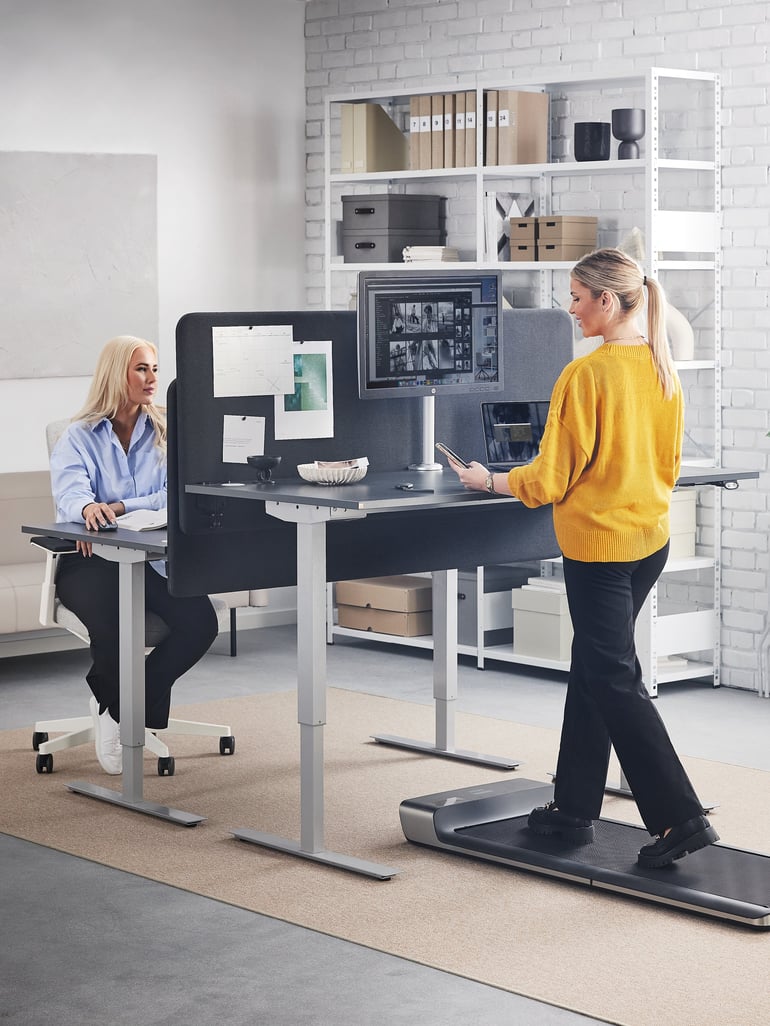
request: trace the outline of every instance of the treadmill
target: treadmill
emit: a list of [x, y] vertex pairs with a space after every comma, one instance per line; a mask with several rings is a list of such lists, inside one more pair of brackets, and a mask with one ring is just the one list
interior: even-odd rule
[[553, 786], [521, 777], [403, 800], [400, 807], [400, 821], [408, 841], [590, 886], [762, 929], [770, 929], [770, 854], [742, 850], [718, 842], [660, 869], [644, 869], [636, 863], [638, 849], [650, 839], [644, 827], [603, 818], [595, 822], [595, 841], [579, 846], [558, 837], [537, 835], [526, 827], [529, 811], [553, 799]]

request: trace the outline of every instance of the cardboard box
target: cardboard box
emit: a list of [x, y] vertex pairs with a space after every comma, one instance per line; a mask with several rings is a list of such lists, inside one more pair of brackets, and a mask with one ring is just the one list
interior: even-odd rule
[[510, 242], [510, 255], [509, 259], [514, 262], [519, 261], [534, 261], [538, 259], [537, 252], [537, 247], [535, 243], [523, 244], [518, 243], [511, 239]]
[[544, 243], [542, 239], [536, 244], [537, 255], [536, 259], [542, 261], [575, 261], [586, 254], [592, 252], [595, 247], [594, 243], [571, 244]]
[[573, 631], [567, 603], [566, 593], [553, 587], [542, 588], [527, 585], [512, 591], [513, 621], [513, 653], [549, 660], [566, 661], [570, 659]]
[[596, 248], [598, 218], [590, 216], [566, 215], [538, 216], [538, 242], [546, 244], [565, 244], [569, 245], [586, 244], [592, 249]]
[[510, 218], [509, 223], [509, 235], [512, 244], [521, 245], [532, 245], [537, 241], [538, 217], [520, 217], [518, 218]]
[[360, 606], [338, 605], [338, 624], [343, 627], [366, 631], [409, 637], [428, 635], [432, 634], [432, 610], [413, 612], [401, 612]]
[[339, 605], [347, 605], [409, 613], [430, 610], [432, 606], [432, 579], [412, 575], [397, 575], [395, 576], [341, 581], [336, 583], [336, 600]]

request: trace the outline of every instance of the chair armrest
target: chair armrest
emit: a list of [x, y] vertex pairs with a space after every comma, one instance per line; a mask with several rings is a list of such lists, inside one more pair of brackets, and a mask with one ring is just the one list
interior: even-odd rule
[[67, 539], [63, 539], [46, 536], [31, 536], [30, 543], [47, 551], [59, 554], [74, 553], [77, 551], [75, 542]]
[[32, 536], [29, 543], [34, 544], [44, 550], [46, 554], [44, 577], [41, 588], [41, 595], [39, 613], [39, 619], [42, 626], [47, 627], [57, 626], [55, 614], [56, 606], [56, 589], [55, 585], [57, 564], [58, 558], [62, 555], [76, 552], [75, 542], [64, 539], [59, 539], [46, 536]]

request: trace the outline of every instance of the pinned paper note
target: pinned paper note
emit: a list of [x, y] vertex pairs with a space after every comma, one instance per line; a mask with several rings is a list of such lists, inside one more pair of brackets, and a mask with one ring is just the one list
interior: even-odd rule
[[334, 437], [333, 400], [332, 341], [305, 341], [293, 343], [293, 367], [294, 379], [291, 391], [275, 398], [275, 439], [317, 438]]
[[293, 362], [292, 358], [293, 330], [292, 325], [257, 325], [251, 326], [212, 327], [213, 365], [213, 393], [215, 397], [281, 395], [292, 391], [294, 384]]
[[246, 464], [249, 455], [264, 455], [265, 418], [261, 417], [230, 415], [225, 415], [223, 429], [223, 443], [222, 462], [227, 463], [239, 463]]

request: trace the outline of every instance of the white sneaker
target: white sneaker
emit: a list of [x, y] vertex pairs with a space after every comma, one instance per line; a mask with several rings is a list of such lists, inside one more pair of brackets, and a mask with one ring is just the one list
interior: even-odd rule
[[94, 726], [96, 756], [101, 766], [107, 774], [118, 775], [122, 773], [122, 749], [119, 724], [114, 721], [107, 710], [99, 715], [97, 699], [92, 696], [90, 700], [90, 708]]

